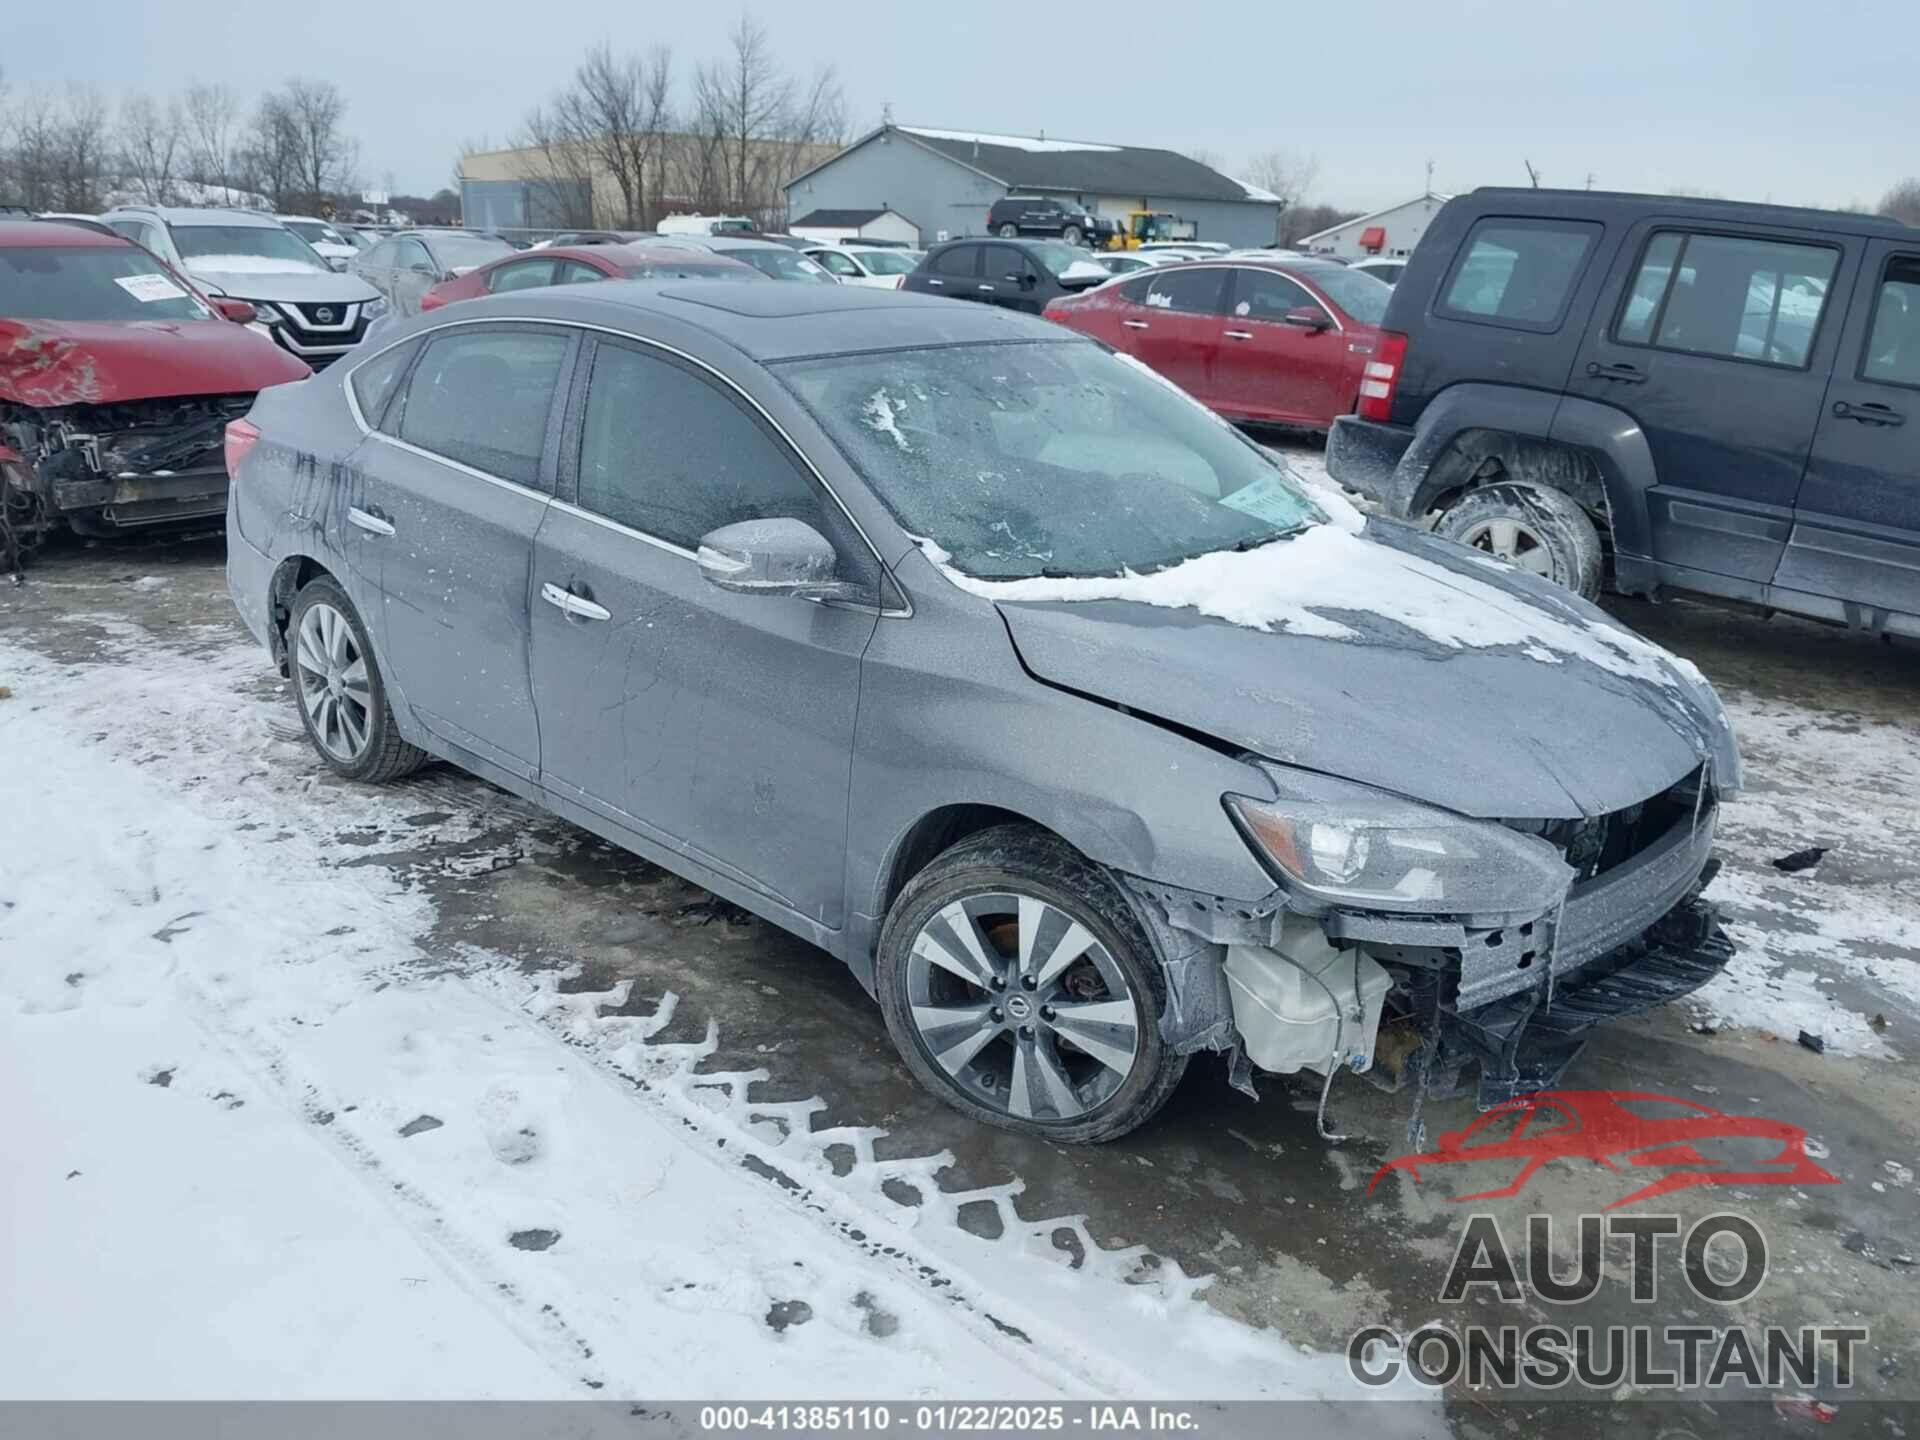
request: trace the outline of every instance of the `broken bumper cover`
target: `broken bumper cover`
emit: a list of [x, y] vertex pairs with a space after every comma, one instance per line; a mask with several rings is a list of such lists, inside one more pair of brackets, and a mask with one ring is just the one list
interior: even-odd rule
[[1391, 513], [1402, 516], [1405, 511], [1391, 508], [1396, 492], [1395, 478], [1400, 462], [1414, 442], [1415, 432], [1410, 428], [1366, 420], [1351, 415], [1338, 417], [1332, 424], [1326, 449], [1326, 465], [1329, 474], [1342, 485], [1390, 507]]
[[54, 509], [63, 514], [96, 510], [106, 524], [125, 528], [224, 515], [229, 481], [223, 466], [162, 474], [132, 475], [55, 481], [51, 488]]

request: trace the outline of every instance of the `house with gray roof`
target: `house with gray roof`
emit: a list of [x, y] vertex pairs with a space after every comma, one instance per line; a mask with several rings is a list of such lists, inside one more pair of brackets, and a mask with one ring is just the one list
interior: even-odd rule
[[1081, 141], [884, 124], [828, 159], [799, 174], [786, 187], [789, 216], [813, 212], [889, 210], [917, 226], [919, 244], [985, 233], [987, 212], [994, 201], [1010, 194], [1045, 196], [1076, 204], [1126, 225], [1129, 211], [1169, 211], [1197, 226], [1196, 238], [1238, 247], [1271, 245], [1276, 241], [1282, 202], [1277, 196], [1170, 150]]

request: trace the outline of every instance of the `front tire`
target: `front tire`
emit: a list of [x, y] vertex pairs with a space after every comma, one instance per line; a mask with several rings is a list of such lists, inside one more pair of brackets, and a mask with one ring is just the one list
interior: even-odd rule
[[945, 1102], [982, 1123], [1058, 1143], [1096, 1143], [1117, 1138], [1150, 1119], [1168, 1099], [1185, 1070], [1186, 1056], [1173, 1054], [1158, 1033], [1166, 986], [1152, 943], [1107, 873], [1057, 838], [1025, 825], [984, 830], [946, 851], [909, 883], [889, 911], [877, 950], [876, 989], [891, 1037], [916, 1079]]
[[337, 582], [324, 574], [307, 583], [294, 598], [287, 633], [288, 661], [304, 729], [325, 765], [343, 777], [369, 783], [384, 783], [416, 770], [429, 756], [399, 737], [365, 625]]
[[1584, 510], [1565, 492], [1548, 487], [1502, 482], [1473, 491], [1440, 515], [1433, 532], [1505, 560], [1591, 600], [1600, 594], [1605, 558], [1598, 532]]
[[1078, 247], [1084, 243], [1084, 233], [1078, 225], [1069, 225], [1063, 230], [1062, 238], [1065, 243], [1071, 246]]

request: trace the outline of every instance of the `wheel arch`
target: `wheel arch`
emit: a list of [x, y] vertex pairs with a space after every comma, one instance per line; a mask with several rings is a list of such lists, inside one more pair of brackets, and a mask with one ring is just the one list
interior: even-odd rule
[[894, 840], [881, 867], [870, 913], [882, 924], [897, 897], [915, 877], [944, 852], [974, 834], [1002, 825], [1021, 824], [1052, 836], [1086, 854], [1067, 837], [1033, 817], [999, 805], [971, 802], [941, 804], [918, 817]]
[[268, 630], [272, 656], [283, 678], [290, 674], [286, 638], [294, 598], [302, 588], [317, 577], [339, 578], [322, 562], [306, 554], [292, 554], [282, 559], [273, 572], [268, 589]]

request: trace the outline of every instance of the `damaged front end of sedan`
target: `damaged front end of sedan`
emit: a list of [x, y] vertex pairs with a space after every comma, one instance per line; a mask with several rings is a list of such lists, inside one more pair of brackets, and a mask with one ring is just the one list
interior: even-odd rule
[[1343, 782], [1253, 761], [1276, 782], [1275, 799], [1228, 798], [1228, 811], [1280, 884], [1252, 905], [1195, 894], [1129, 876], [1122, 882], [1158, 944], [1169, 982], [1162, 1036], [1178, 1050], [1224, 1050], [1234, 1085], [1252, 1094], [1252, 1070], [1322, 1076], [1322, 1136], [1327, 1091], [1341, 1070], [1357, 1072], [1384, 1089], [1447, 1099], [1473, 1086], [1481, 1109], [1557, 1084], [1600, 1024], [1650, 1010], [1692, 993], [1720, 973], [1733, 954], [1713, 905], [1701, 897], [1719, 867], [1712, 853], [1720, 794], [1738, 786], [1739, 760], [1729, 740], [1680, 781], [1622, 810], [1575, 820], [1470, 820]]
[[0, 558], [16, 564], [50, 531], [65, 525], [88, 537], [195, 520], [215, 521], [224, 514], [228, 481], [223, 458], [224, 426], [247, 412], [254, 397], [250, 394], [158, 397], [117, 403], [78, 403], [38, 407], [0, 402], [0, 540], [14, 553]]

